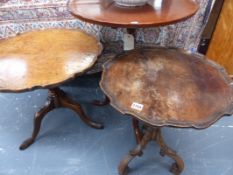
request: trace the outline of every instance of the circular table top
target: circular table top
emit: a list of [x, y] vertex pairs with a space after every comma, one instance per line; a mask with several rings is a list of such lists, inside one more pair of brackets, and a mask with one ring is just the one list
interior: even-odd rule
[[113, 0], [69, 0], [68, 5], [69, 11], [77, 17], [83, 20], [91, 23], [115, 27], [137, 28], [158, 26], [171, 24], [180, 21], [184, 20], [190, 17], [195, 14], [198, 9], [198, 5], [192, 0], [154, 0], [150, 1], [147, 5], [140, 7], [129, 8], [123, 7], [118, 6]]
[[10, 91], [15, 92], [29, 90], [33, 88], [53, 87], [69, 79], [74, 78], [75, 75], [82, 73], [92, 66], [95, 62], [98, 56], [102, 50], [102, 46], [96, 38], [81, 31], [64, 29], [49, 29], [45, 30], [30, 32], [16, 36], [16, 37], [0, 41], [0, 91]]
[[203, 56], [191, 54], [174, 49], [158, 48], [145, 48], [127, 52], [105, 64], [101, 82], [100, 83], [102, 89], [110, 99], [112, 105], [118, 110], [124, 114], [130, 114], [148, 124], [155, 126], [166, 126], [187, 127], [204, 128], [209, 126], [225, 114], [232, 114], [233, 110], [233, 90], [230, 84], [231, 80], [225, 72], [223, 68], [210, 61]]

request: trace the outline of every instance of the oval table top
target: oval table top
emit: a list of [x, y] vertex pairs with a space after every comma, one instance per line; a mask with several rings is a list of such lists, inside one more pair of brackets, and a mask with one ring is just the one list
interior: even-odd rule
[[55, 86], [67, 80], [72, 78], [76, 75], [84, 72], [94, 64], [102, 50], [102, 46], [98, 40], [95, 37], [85, 33], [83, 31], [63, 29], [46, 29], [48, 30], [35, 31], [22, 34], [12, 38], [0, 41], [0, 91], [9, 91], [13, 92], [24, 91], [34, 88], [41, 88]]
[[91, 23], [109, 26], [114, 27], [137, 28], [158, 26], [171, 24], [180, 21], [184, 20], [190, 17], [195, 14], [199, 7], [193, 0], [154, 0], [150, 1], [147, 5], [139, 7], [128, 8], [119, 6], [112, 0], [69, 0], [68, 5], [70, 12], [80, 19]]
[[143, 48], [128, 52], [108, 62], [104, 65], [104, 69], [102, 79], [100, 83], [102, 89], [110, 99], [112, 106], [124, 114], [129, 114], [153, 126], [166, 126], [187, 127], [204, 128], [209, 126], [225, 114], [232, 114], [233, 110], [233, 90], [231, 86], [231, 80], [225, 72], [223, 68], [202, 56], [191, 54], [174, 49], [158, 48]]

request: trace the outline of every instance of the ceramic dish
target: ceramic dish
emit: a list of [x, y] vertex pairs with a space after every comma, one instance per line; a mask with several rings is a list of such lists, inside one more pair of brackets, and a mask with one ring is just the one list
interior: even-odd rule
[[117, 5], [124, 6], [128, 7], [141, 6], [145, 5], [149, 0], [114, 0]]

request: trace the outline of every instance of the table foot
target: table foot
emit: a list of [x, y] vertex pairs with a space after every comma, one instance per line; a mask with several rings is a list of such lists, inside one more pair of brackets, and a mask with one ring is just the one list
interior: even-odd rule
[[167, 155], [168, 156], [175, 160], [171, 168], [171, 172], [176, 175], [178, 175], [182, 172], [184, 168], [184, 164], [182, 159], [176, 154], [176, 152], [171, 149], [167, 147], [162, 137], [161, 131], [160, 128], [156, 128], [147, 126], [145, 126], [145, 130], [141, 140], [140, 141], [135, 149], [129, 152], [129, 153], [120, 163], [118, 169], [120, 175], [127, 175], [129, 168], [128, 166], [130, 162], [131, 161], [137, 156], [142, 156], [143, 150], [150, 141], [156, 141], [159, 145], [161, 149], [160, 154], [163, 156]]
[[142, 156], [143, 152], [143, 150], [148, 143], [149, 142], [152, 140], [152, 133], [150, 132], [145, 131], [145, 133], [135, 149], [129, 152], [129, 153], [120, 163], [118, 169], [120, 175], [127, 175], [127, 173], [129, 169], [128, 165], [130, 162], [131, 161], [137, 156]]
[[26, 140], [20, 145], [19, 149], [22, 150], [24, 150], [30, 146], [30, 145], [34, 143], [35, 139], [31, 138], [30, 138]]
[[88, 117], [87, 117], [82, 109], [81, 105], [79, 103], [75, 102], [65, 94], [65, 92], [58, 88], [53, 88], [55, 89], [49, 89], [48, 96], [48, 100], [46, 104], [40, 111], [35, 114], [34, 121], [34, 126], [33, 130], [32, 135], [29, 139], [27, 139], [21, 144], [19, 148], [20, 150], [24, 150], [30, 146], [32, 144], [33, 144], [40, 130], [41, 124], [43, 119], [46, 115], [48, 113], [54, 109], [56, 108], [65, 107], [73, 110], [78, 114], [81, 119], [85, 123], [89, 126], [98, 129], [103, 129], [104, 127], [102, 124], [94, 122]]
[[34, 128], [32, 134], [32, 136], [28, 139], [26, 140], [21, 144], [19, 149], [22, 150], [26, 149], [27, 148], [33, 143], [37, 136], [40, 130], [41, 124], [43, 119], [46, 115], [49, 112], [55, 108], [54, 99], [50, 97], [49, 96], [48, 101], [44, 107], [38, 112], [35, 114], [34, 121]]
[[98, 106], [105, 106], [109, 104], [110, 102], [109, 98], [106, 96], [105, 97], [104, 101], [94, 100], [92, 103], [93, 105]]
[[173, 174], [177, 175], [181, 174], [184, 168], [184, 163], [181, 157], [173, 150], [166, 145], [162, 136], [160, 128], [157, 128], [157, 135], [155, 139], [154, 140], [159, 144], [160, 148], [161, 148], [160, 153], [161, 156], [165, 156], [165, 155], [171, 158], [176, 162], [174, 163], [173, 163], [170, 169], [170, 170]]

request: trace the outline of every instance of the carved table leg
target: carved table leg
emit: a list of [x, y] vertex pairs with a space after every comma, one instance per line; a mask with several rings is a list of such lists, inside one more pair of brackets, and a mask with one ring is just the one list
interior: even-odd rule
[[163, 139], [160, 128], [157, 128], [157, 134], [155, 140], [159, 145], [161, 149], [160, 153], [162, 157], [166, 155], [170, 157], [175, 160], [175, 163], [173, 163], [170, 170], [173, 174], [177, 175], [181, 174], [182, 170], [183, 172], [184, 167], [184, 163], [182, 159], [178, 154], [177, 156], [177, 153], [166, 145]]
[[98, 129], [102, 129], [103, 127], [103, 125], [95, 122], [93, 121], [88, 117], [85, 114], [81, 107], [81, 105], [75, 102], [68, 97], [65, 93], [65, 92], [58, 88], [53, 88], [55, 89], [49, 89], [48, 96], [48, 101], [45, 106], [40, 111], [36, 113], [34, 120], [34, 127], [33, 132], [31, 137], [23, 142], [20, 146], [20, 150], [23, 150], [29, 147], [35, 140], [40, 130], [40, 127], [43, 119], [46, 115], [47, 113], [56, 108], [65, 107], [73, 110], [78, 113], [81, 119], [88, 125], [94, 128]]
[[154, 128], [149, 126], [145, 126], [145, 128], [143, 136], [140, 142], [137, 147], [128, 154], [120, 163], [118, 169], [120, 175], [127, 175], [128, 165], [132, 159], [133, 160], [136, 156], [141, 156], [143, 152], [142, 152], [146, 145], [151, 141], [155, 141], [160, 145], [161, 149], [161, 150], [160, 154], [163, 156], [167, 155], [175, 160], [175, 162], [172, 166], [171, 172], [175, 174], [175, 175], [179, 175], [182, 171], [184, 169], [184, 165], [183, 161], [176, 153], [176, 152], [167, 147], [162, 137], [160, 128]]
[[105, 97], [104, 101], [94, 100], [92, 103], [93, 105], [98, 106], [105, 106], [109, 104], [110, 102], [109, 98], [106, 96]]
[[145, 133], [137, 147], [133, 150], [129, 152], [129, 153], [120, 163], [118, 169], [120, 175], [127, 175], [128, 165], [132, 159], [133, 160], [136, 156], [141, 156], [143, 152], [142, 152], [145, 147], [148, 143], [148, 142], [152, 140], [152, 133], [147, 131], [145, 131]]

